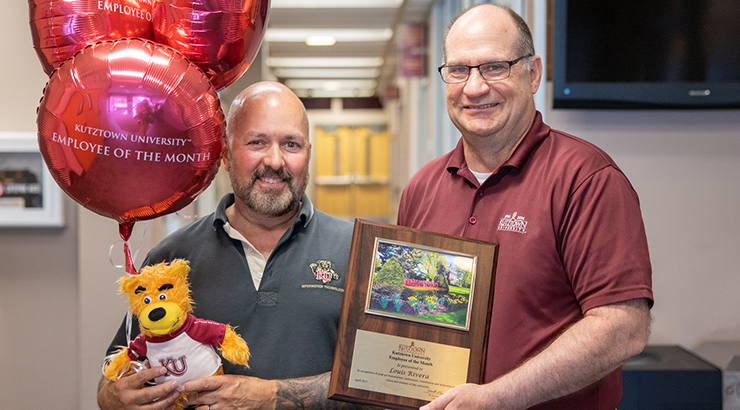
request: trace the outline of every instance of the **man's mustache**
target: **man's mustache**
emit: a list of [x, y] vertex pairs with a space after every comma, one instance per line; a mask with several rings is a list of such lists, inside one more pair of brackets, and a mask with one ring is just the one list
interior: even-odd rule
[[277, 170], [267, 166], [263, 166], [254, 171], [253, 176], [253, 180], [267, 178], [277, 178], [282, 179], [289, 183], [292, 182], [293, 176], [291, 172], [284, 167], [279, 168]]

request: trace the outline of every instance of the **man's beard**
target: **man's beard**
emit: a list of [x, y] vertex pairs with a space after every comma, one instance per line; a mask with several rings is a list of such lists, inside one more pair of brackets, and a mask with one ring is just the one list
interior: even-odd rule
[[[239, 172], [234, 172], [230, 173], [230, 177], [235, 195], [245, 205], [257, 213], [262, 215], [275, 217], [282, 216], [296, 209], [299, 205], [308, 182], [308, 174], [303, 182], [302, 186], [297, 186], [292, 173], [284, 167], [275, 170], [269, 167], [262, 166], [253, 172], [249, 181], [246, 185], [239, 182], [233, 176]], [[261, 178], [279, 178], [286, 182], [286, 187], [280, 188], [266, 188], [256, 185], [257, 180]]]

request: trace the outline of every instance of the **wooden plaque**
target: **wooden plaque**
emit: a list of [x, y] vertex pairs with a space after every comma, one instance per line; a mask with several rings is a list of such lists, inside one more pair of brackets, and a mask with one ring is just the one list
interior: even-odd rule
[[355, 223], [329, 394], [332, 399], [396, 409], [417, 409], [458, 384], [483, 382], [487, 342], [492, 308], [498, 245], [492, 243], [358, 219]]

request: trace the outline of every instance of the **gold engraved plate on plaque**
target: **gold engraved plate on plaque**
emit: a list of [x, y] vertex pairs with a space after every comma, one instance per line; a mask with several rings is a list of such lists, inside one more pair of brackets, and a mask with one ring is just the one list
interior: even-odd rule
[[453, 387], [466, 383], [469, 361], [470, 349], [366, 331], [357, 329], [356, 337], [348, 387], [358, 389], [429, 401], [434, 399]]

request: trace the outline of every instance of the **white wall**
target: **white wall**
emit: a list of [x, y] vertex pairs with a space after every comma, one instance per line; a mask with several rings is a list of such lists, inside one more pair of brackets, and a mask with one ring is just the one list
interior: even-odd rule
[[[48, 408], [77, 409], [79, 381], [77, 370], [79, 366], [77, 307], [78, 296], [77, 279], [77, 231], [68, 225], [76, 225], [76, 213], [70, 203], [66, 203], [68, 228], [0, 228], [0, 370], [0, 395], [3, 408]], [[27, 3], [23, 1], [5, 2], [0, 18], [0, 34], [3, 63], [0, 67], [0, 132], [22, 135], [27, 131], [32, 138], [35, 128], [35, 112], [46, 78], [31, 45]]]
[[692, 348], [703, 340], [740, 340], [740, 299], [736, 296], [740, 285], [740, 127], [739, 110], [715, 111], [619, 111], [551, 110], [547, 114], [551, 126], [589, 140], [607, 151], [627, 175], [640, 196], [654, 271], [653, 280], [656, 303], [653, 311], [654, 321], [650, 343], [679, 344]]
[[[77, 408], [79, 381], [78, 374], [79, 364], [77, 308], [79, 292], [77, 285], [77, 237], [75, 229], [63, 228], [0, 228], [0, 370], [0, 405], [3, 409], [52, 408], [73, 410]], [[67, 203], [65, 219], [69, 224], [76, 224], [76, 211]]]

